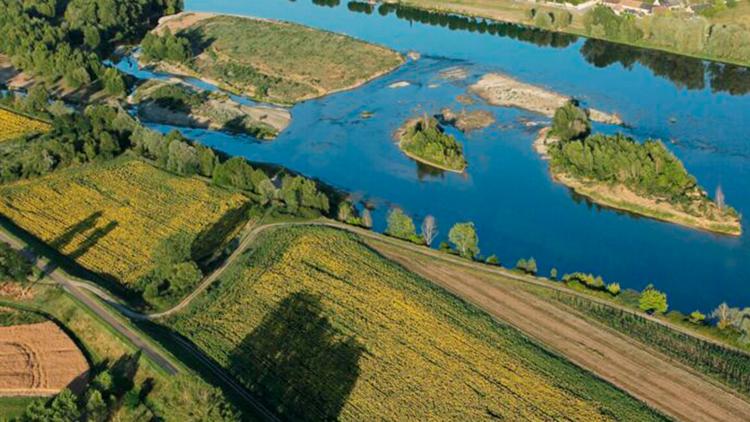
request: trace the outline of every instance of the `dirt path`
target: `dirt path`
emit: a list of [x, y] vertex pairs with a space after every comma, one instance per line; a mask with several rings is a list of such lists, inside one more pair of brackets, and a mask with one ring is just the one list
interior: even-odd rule
[[545, 301], [519, 289], [501, 278], [476, 274], [439, 260], [408, 254], [399, 249], [381, 242], [367, 242], [382, 254], [485, 310], [492, 315], [531, 336], [575, 363], [591, 371], [653, 407], [676, 419], [688, 421], [750, 421], [750, 403], [665, 356], [579, 316], [561, 306]]

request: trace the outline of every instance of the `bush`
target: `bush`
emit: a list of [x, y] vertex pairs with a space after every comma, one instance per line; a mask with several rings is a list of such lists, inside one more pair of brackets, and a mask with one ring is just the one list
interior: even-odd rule
[[606, 289], [611, 295], [616, 296], [621, 292], [621, 288], [619, 284], [620, 283], [611, 283], [606, 286]]
[[639, 301], [639, 308], [644, 311], [650, 313], [657, 313], [662, 314], [666, 312], [668, 308], [667, 298], [666, 294], [655, 289], [652, 285], [648, 285], [641, 293]]
[[591, 131], [591, 123], [587, 112], [581, 108], [575, 102], [571, 101], [557, 109], [554, 115], [551, 132], [555, 136], [559, 138], [563, 141], [568, 141], [574, 139], [580, 139], [589, 135]]

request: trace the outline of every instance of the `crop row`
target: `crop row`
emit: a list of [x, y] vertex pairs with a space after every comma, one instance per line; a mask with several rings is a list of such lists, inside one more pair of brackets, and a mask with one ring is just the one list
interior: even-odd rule
[[45, 132], [50, 129], [50, 125], [44, 122], [34, 119], [0, 108], [0, 142], [17, 138], [32, 133]]
[[[242, 268], [232, 268], [218, 290], [172, 324], [235, 374], [243, 383], [291, 419], [301, 418], [358, 420], [375, 419], [452, 419], [473, 420], [494, 417], [517, 420], [609, 420], [611, 414], [624, 414], [633, 410], [608, 408], [590, 397], [595, 389], [606, 391], [609, 387], [531, 344], [510, 328], [499, 326], [490, 319], [372, 252], [350, 235], [324, 228], [284, 229], [264, 236]], [[638, 420], [648, 419], [649, 413], [635, 405]]]
[[92, 271], [112, 277], [125, 284], [131, 284], [155, 267], [153, 253], [165, 240], [179, 233], [197, 235], [217, 222], [229, 211], [238, 208], [247, 200], [244, 196], [213, 187], [198, 179], [177, 177], [138, 160], [120, 161], [111, 164], [91, 166], [59, 172], [40, 178], [0, 187], [0, 212], [19, 226]]

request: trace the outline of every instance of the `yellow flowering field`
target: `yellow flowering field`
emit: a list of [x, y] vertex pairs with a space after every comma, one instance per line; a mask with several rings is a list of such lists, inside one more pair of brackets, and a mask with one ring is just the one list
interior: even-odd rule
[[51, 126], [48, 124], [39, 120], [34, 119], [0, 108], [0, 142], [6, 141], [12, 139], [18, 138], [24, 135], [32, 133], [45, 132], [50, 130]]
[[175, 176], [138, 159], [128, 159], [64, 170], [39, 178], [0, 186], [0, 213], [22, 228], [49, 244], [91, 271], [110, 277], [126, 285], [132, 284], [155, 267], [152, 257], [154, 250], [166, 239], [180, 232], [196, 235], [216, 223], [227, 213], [240, 207], [248, 200], [245, 196], [215, 187], [199, 179]]
[[660, 420], [660, 416], [617, 389], [555, 355], [550, 354], [510, 327], [502, 326], [484, 314], [371, 251], [354, 236], [330, 228], [316, 227], [280, 228], [262, 235], [251, 252], [228, 270], [219, 287], [169, 323], [224, 366], [258, 396], [289, 420], [462, 420], [499, 419], [524, 421], [545, 420]]

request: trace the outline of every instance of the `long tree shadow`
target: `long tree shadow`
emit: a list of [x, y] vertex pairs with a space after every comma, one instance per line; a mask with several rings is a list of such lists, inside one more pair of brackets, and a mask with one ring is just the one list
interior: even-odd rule
[[102, 211], [97, 211], [87, 217], [79, 222], [69, 227], [60, 235], [49, 243], [51, 247], [60, 250], [69, 244], [78, 235], [90, 230], [96, 226], [97, 222], [103, 215]]
[[353, 338], [341, 339], [323, 312], [319, 297], [307, 293], [296, 293], [287, 297], [270, 313], [266, 316], [258, 328], [246, 337], [230, 356], [230, 370], [235, 375], [283, 418], [289, 420], [333, 420], [337, 419], [359, 376], [359, 360], [365, 349]]

